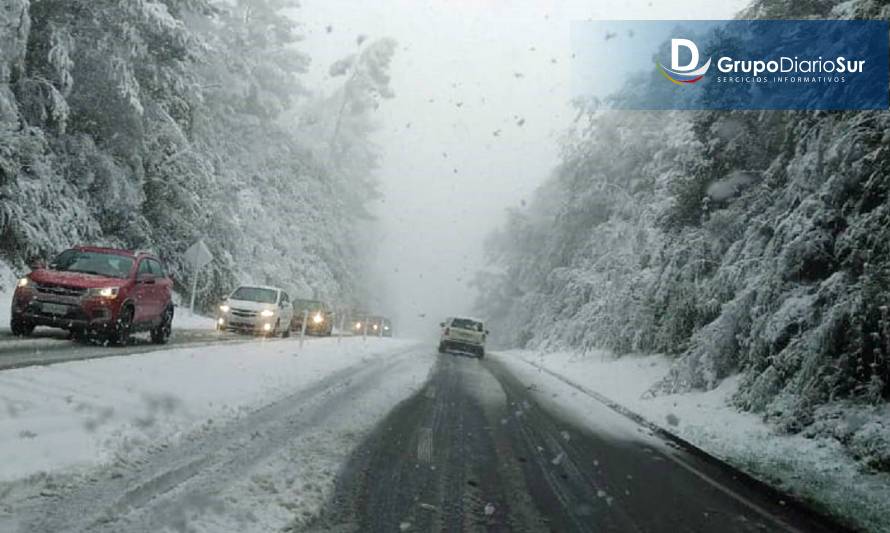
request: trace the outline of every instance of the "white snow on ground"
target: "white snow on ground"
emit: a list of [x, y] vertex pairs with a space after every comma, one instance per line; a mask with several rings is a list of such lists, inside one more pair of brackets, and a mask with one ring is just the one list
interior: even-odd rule
[[584, 356], [574, 353], [546, 353], [516, 350], [493, 354], [544, 395], [578, 419], [591, 421], [596, 415], [578, 402], [578, 391], [553, 378], [536, 367], [542, 367], [588, 390], [598, 393], [640, 415], [649, 421], [761, 479], [810, 501], [871, 531], [890, 532], [890, 475], [866, 471], [861, 464], [845, 454], [840, 444], [832, 439], [777, 434], [757, 415], [737, 411], [727, 403], [739, 385], [740, 376], [727, 379], [716, 390], [662, 396], [653, 398], [646, 394], [647, 389], [668, 372], [672, 361], [663, 356], [627, 356], [616, 359], [606, 352], [592, 352]]
[[[293, 393], [342, 368], [404, 348], [409, 344], [405, 340], [313, 339], [300, 348], [298, 339], [280, 341], [185, 348], [132, 356], [117, 357], [3, 371], [0, 380], [0, 481], [16, 480], [42, 472], [56, 472], [76, 468], [84, 469], [111, 463], [117, 454], [134, 457], [160, 443], [171, 443], [206, 424], [222, 424], [239, 415]], [[425, 374], [416, 378], [422, 383]]]
[[224, 507], [197, 512], [192, 508], [187, 509], [189, 530], [198, 533], [217, 533], [227, 531], [242, 533], [264, 533], [269, 531], [302, 530], [332, 496], [338, 472], [365, 435], [370, 430], [401, 401], [422, 387], [436, 358], [429, 349], [430, 357], [409, 357], [410, 362], [399, 366], [386, 374], [384, 387], [379, 387], [370, 394], [362, 394], [347, 406], [334, 407], [324, 426], [293, 439], [289, 447], [277, 454], [241, 482], [228, 487], [215, 497], [224, 503]]
[[215, 329], [215, 322], [214, 318], [192, 313], [188, 307], [177, 306], [174, 311], [174, 318], [173, 325], [174, 331], [177, 329]]

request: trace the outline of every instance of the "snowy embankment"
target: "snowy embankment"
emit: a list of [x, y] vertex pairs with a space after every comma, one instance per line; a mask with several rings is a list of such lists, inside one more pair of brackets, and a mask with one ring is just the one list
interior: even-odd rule
[[[850, 523], [871, 531], [890, 532], [890, 523], [885, 519], [890, 513], [890, 474], [871, 472], [845, 453], [843, 446], [835, 439], [825, 437], [807, 438], [801, 435], [779, 435], [757, 415], [740, 412], [728, 403], [739, 384], [739, 376], [728, 378], [715, 390], [650, 397], [646, 390], [669, 372], [671, 360], [662, 356], [628, 356], [616, 359], [604, 352], [590, 353], [584, 356], [574, 353], [550, 353], [516, 350], [494, 354], [522, 378], [570, 412], [583, 418], [585, 414], [572, 407], [572, 397], [582, 393], [569, 383], [603, 396], [665, 430], [719, 458]], [[890, 427], [890, 413], [888, 413], [886, 427]], [[544, 370], [560, 377], [563, 381], [558, 380]]]
[[[311, 339], [300, 350], [298, 339], [220, 346], [185, 348], [151, 353], [12, 370], [0, 372], [0, 443], [0, 482], [16, 480], [41, 473], [68, 473], [108, 465], [123, 457], [130, 461], [159, 446], [175, 445], [181, 437], [199, 435], [204, 428], [216, 427], [313, 384], [336, 371], [364, 362], [371, 363], [408, 347], [406, 341], [344, 338], [340, 343], [335, 339]], [[422, 384], [429, 361], [406, 381], [398, 382], [378, 394], [397, 401]], [[365, 416], [356, 429], [373, 422], [373, 417]]]
[[174, 330], [179, 329], [190, 329], [194, 330], [201, 329], [215, 329], [216, 324], [213, 318], [191, 313], [191, 311], [186, 307], [179, 306], [175, 308], [173, 326]]

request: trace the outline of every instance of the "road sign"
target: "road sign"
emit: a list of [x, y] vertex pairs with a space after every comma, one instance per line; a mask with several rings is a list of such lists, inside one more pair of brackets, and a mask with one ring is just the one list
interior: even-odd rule
[[191, 295], [190, 310], [193, 315], [194, 312], [195, 298], [197, 290], [197, 280], [199, 270], [208, 264], [213, 260], [213, 256], [209, 249], [206, 245], [203, 240], [199, 240], [187, 249], [184, 255], [184, 259], [193, 266], [193, 275]]
[[206, 245], [203, 240], [197, 240], [185, 253], [183, 258], [197, 270], [205, 266], [213, 260], [213, 256], [209, 249]]

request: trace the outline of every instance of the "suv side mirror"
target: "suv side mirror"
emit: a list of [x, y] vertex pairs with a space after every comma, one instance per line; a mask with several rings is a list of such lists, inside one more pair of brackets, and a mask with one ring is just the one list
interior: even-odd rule
[[490, 331], [486, 329], [485, 332], [484, 330], [485, 335], [489, 335], [490, 333]]
[[441, 322], [440, 325], [440, 327], [444, 327], [442, 328], [446, 327], [446, 326], [445, 322]]
[[46, 264], [43, 260], [34, 258], [30, 261], [28, 266], [32, 270], [39, 270], [44, 269], [46, 268]]

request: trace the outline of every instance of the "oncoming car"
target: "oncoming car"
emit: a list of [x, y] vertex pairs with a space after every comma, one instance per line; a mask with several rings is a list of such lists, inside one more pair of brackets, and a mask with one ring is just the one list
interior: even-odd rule
[[293, 304], [294, 310], [294, 315], [291, 326], [294, 331], [298, 332], [302, 331], [304, 313], [307, 318], [306, 325], [306, 333], [311, 335], [328, 336], [332, 335], [333, 329], [334, 315], [326, 303], [316, 300], [310, 300], [296, 299]]
[[438, 350], [440, 354], [452, 351], [474, 354], [480, 358], [485, 356], [485, 343], [488, 333], [482, 321], [470, 318], [455, 317], [447, 319], [439, 325], [442, 327]]
[[66, 329], [77, 337], [97, 335], [115, 344], [129, 343], [131, 333], [149, 330], [153, 343], [165, 344], [171, 335], [174, 309], [172, 298], [172, 283], [159, 258], [147, 252], [83, 246], [63, 251], [47, 266], [35, 264], [32, 272], [19, 280], [12, 300], [11, 329], [14, 335], [30, 335], [36, 326], [46, 326]]
[[241, 286], [228, 296], [219, 307], [217, 319], [217, 329], [222, 331], [226, 330], [257, 333], [270, 336], [281, 335], [287, 338], [290, 334], [290, 326], [294, 312], [288, 294], [280, 288], [261, 286]]
[[391, 321], [384, 316], [368, 315], [362, 316], [353, 321], [352, 326], [353, 334], [380, 337], [392, 337], [392, 328]]

